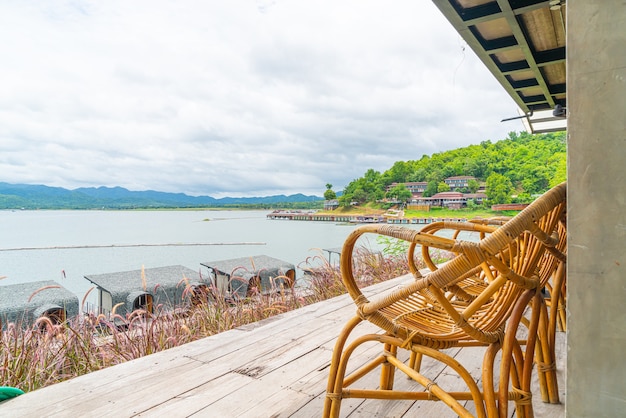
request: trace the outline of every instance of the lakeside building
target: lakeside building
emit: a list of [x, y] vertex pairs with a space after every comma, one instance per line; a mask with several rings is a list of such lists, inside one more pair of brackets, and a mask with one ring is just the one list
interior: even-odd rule
[[469, 188], [469, 182], [473, 180], [476, 181], [478, 180], [472, 176], [455, 176], [444, 179], [444, 183], [448, 185], [452, 191], [459, 189]]
[[399, 185], [402, 184], [411, 192], [414, 197], [422, 196], [426, 189], [428, 184], [427, 182], [410, 182], [400, 183], [394, 182], [387, 186], [386, 190], [387, 192]]
[[0, 286], [0, 320], [3, 330], [10, 322], [28, 326], [33, 325], [40, 317], [47, 317], [54, 323], [62, 323], [68, 318], [76, 316], [79, 311], [79, 302], [78, 297], [55, 281], [37, 281], [10, 285]]
[[[469, 181], [478, 181], [475, 177], [471, 176], [455, 176], [444, 179], [444, 183], [449, 186], [451, 191], [455, 191], [456, 189], [460, 189], [469, 188]], [[407, 182], [401, 183], [393, 182], [386, 189], [387, 192], [400, 184], [403, 184], [415, 197], [422, 196], [428, 186], [428, 182]]]
[[288, 262], [264, 255], [255, 256], [205, 262], [200, 264], [208, 269], [208, 275], [217, 289], [221, 294], [239, 297], [244, 297], [255, 288], [263, 294], [269, 293], [278, 289], [282, 286], [288, 288], [294, 285], [296, 277], [295, 266]]
[[324, 209], [325, 211], [329, 211], [337, 209], [339, 207], [339, 203], [337, 199], [334, 199], [330, 200], [325, 200], [324, 203]]
[[428, 182], [417, 182], [393, 183], [387, 186], [387, 192], [402, 183], [411, 192], [412, 196], [409, 204], [428, 207], [432, 206], [445, 207], [451, 209], [459, 209], [467, 206], [467, 201], [472, 200], [478, 204], [482, 204], [487, 197], [484, 191], [484, 185], [481, 186], [477, 193], [464, 193], [459, 190], [468, 189], [470, 181], [478, 181], [474, 176], [455, 176], [444, 179], [444, 183], [450, 187], [450, 191], [438, 193], [430, 197], [424, 197], [424, 193], [428, 185]]
[[[97, 313], [109, 314], [117, 304], [116, 313], [124, 315], [139, 309], [143, 309], [150, 313], [154, 312], [155, 306], [163, 305], [169, 308], [173, 308], [189, 302], [193, 303], [193, 298], [203, 294], [202, 289], [206, 290], [210, 283], [201, 277], [199, 272], [180, 265], [169, 266], [86, 276], [84, 278], [96, 285], [98, 301]], [[185, 291], [189, 285], [191, 291]]]
[[405, 187], [411, 192], [413, 196], [422, 196], [426, 189], [428, 184], [427, 182], [411, 182], [399, 183], [395, 182], [386, 187], [386, 191], [389, 191], [400, 184], [404, 184]]
[[429, 197], [419, 197], [411, 200], [411, 204], [420, 205], [424, 205], [430, 207], [444, 207], [450, 209], [459, 209], [467, 207], [468, 201], [472, 200], [477, 204], [482, 204], [487, 198], [486, 194], [482, 193], [467, 193], [455, 192], [449, 191], [451, 192], [441, 192]]

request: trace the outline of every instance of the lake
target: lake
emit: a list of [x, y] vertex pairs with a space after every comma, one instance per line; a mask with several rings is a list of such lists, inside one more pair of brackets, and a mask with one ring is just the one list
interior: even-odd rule
[[162, 211], [0, 211], [0, 276], [5, 276], [0, 285], [45, 280], [54, 280], [81, 298], [92, 286], [83, 276], [88, 275], [175, 265], [182, 265], [206, 274], [199, 264], [203, 262], [258, 255], [266, 255], [298, 265], [309, 257], [321, 254], [316, 248], [338, 248], [356, 225], [317, 222], [276, 220], [266, 220], [267, 211], [234, 211], [196, 210]]

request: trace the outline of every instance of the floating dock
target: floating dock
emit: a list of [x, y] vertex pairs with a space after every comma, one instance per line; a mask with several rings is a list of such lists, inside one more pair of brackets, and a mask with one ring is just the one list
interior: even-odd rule
[[275, 211], [267, 215], [267, 219], [274, 220], [285, 220], [308, 221], [347, 223], [379, 223], [402, 224], [428, 224], [440, 221], [467, 221], [467, 218], [462, 217], [454, 218], [430, 217], [426, 218], [411, 218], [377, 215], [346, 215], [320, 214], [309, 211]]

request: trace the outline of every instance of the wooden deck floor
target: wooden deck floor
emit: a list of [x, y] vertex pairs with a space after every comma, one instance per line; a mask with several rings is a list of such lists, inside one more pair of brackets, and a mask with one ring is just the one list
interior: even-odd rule
[[[321, 415], [332, 348], [341, 326], [356, 312], [351, 300], [347, 295], [316, 304], [257, 323], [80, 377], [23, 395], [0, 404], [0, 416], [21, 417], [65, 416], [70, 417], [132, 416], [205, 417], [315, 417]], [[349, 399], [342, 402], [342, 416], [358, 417], [452, 417], [456, 415], [440, 402], [382, 401], [368, 401]], [[472, 362], [472, 373], [480, 380], [482, 349], [468, 348], [448, 351], [463, 363]], [[535, 417], [564, 417], [564, 405], [543, 404], [539, 399], [538, 388], [534, 385]], [[425, 360], [422, 366], [450, 387], [462, 384], [458, 378], [439, 365]], [[558, 333], [558, 367], [561, 398], [564, 402], [565, 335]], [[404, 277], [367, 288], [366, 294], [379, 293], [408, 279]], [[397, 386], [421, 391], [418, 386], [398, 373]], [[371, 347], [353, 357], [354, 364], [380, 349]], [[363, 323], [358, 329], [364, 333], [373, 328]]]

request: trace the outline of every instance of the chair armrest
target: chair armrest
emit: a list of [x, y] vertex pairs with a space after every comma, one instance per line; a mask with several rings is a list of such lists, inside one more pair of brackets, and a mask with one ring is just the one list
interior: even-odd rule
[[[468, 222], [442, 221], [426, 225], [425, 227], [420, 230], [420, 233], [434, 235], [439, 232], [448, 231], [452, 234], [452, 239], [457, 239], [460, 232], [473, 232], [478, 233], [481, 240], [488, 234], [493, 232], [498, 228], [494, 224], [480, 223], [470, 221]], [[422, 258], [431, 271], [437, 270], [437, 265], [433, 261], [429, 249], [431, 248], [427, 245], [421, 245]], [[414, 254], [417, 244], [411, 244], [408, 255], [410, 264], [414, 264]]]
[[[345, 240], [341, 253], [340, 268], [343, 282], [349, 294], [359, 307], [369, 302], [359, 289], [353, 274], [353, 253], [356, 242], [362, 236], [369, 233], [387, 236], [406, 241], [414, 245], [421, 245], [459, 253], [463, 253], [470, 249], [470, 253], [476, 253], [480, 251], [476, 243], [452, 239], [429, 234], [424, 234], [417, 230], [399, 226], [384, 224], [358, 226]], [[413, 274], [417, 280], [405, 288], [396, 296], [389, 295], [393, 299], [377, 302], [375, 306], [390, 304], [399, 299], [426, 287], [430, 283], [430, 279], [424, 278], [415, 267]], [[453, 277], [447, 278], [439, 277], [439, 285], [452, 280]]]

